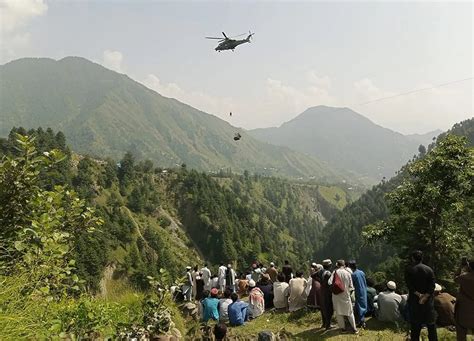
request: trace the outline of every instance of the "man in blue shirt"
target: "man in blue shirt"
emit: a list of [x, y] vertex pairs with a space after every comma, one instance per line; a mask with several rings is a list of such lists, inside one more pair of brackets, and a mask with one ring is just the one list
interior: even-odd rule
[[367, 286], [365, 274], [364, 272], [357, 268], [356, 262], [353, 260], [349, 262], [349, 266], [352, 271], [352, 279], [355, 291], [355, 303], [354, 307], [356, 323], [358, 327], [365, 327], [365, 315], [367, 311]]
[[217, 297], [218, 295], [218, 291], [216, 288], [212, 288], [210, 292], [211, 296], [206, 298], [202, 301], [202, 308], [203, 314], [202, 318], [203, 322], [207, 322], [211, 319], [218, 321], [219, 319], [219, 314], [218, 310], [219, 300]]
[[244, 302], [239, 301], [237, 293], [232, 293], [231, 298], [233, 302], [228, 307], [228, 313], [229, 321], [231, 326], [238, 326], [243, 325], [246, 320], [247, 322], [249, 318], [248, 309], [248, 304]]

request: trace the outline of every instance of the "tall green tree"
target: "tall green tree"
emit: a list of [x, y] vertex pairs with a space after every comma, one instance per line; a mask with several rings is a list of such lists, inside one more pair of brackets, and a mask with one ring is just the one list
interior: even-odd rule
[[446, 276], [451, 269], [453, 260], [468, 252], [473, 252], [474, 237], [474, 155], [472, 150], [467, 147], [465, 138], [452, 135], [449, 135], [438, 141], [436, 146], [422, 158], [411, 163], [407, 168], [408, 175], [397, 188], [387, 195], [390, 213], [388, 218], [376, 224], [366, 226], [363, 233], [367, 241], [384, 240], [395, 247], [401, 257], [406, 257], [411, 250], [418, 249], [424, 251], [427, 261], [433, 266], [439, 277]]

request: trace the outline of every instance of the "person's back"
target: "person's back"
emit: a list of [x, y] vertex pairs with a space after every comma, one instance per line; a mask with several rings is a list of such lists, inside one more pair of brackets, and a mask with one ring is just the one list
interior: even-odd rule
[[273, 307], [273, 299], [274, 295], [273, 290], [273, 285], [270, 280], [269, 276], [266, 274], [262, 276], [262, 280], [257, 285], [258, 288], [262, 291], [264, 295], [265, 309], [268, 309]]
[[429, 340], [437, 340], [437, 332], [435, 324], [436, 313], [435, 313], [433, 296], [435, 287], [435, 278], [433, 270], [428, 266], [422, 263], [423, 255], [422, 251], [414, 251], [411, 256], [413, 265], [407, 268], [405, 275], [405, 281], [409, 291], [408, 302], [408, 311], [410, 322], [410, 331], [412, 340], [419, 340], [421, 329], [424, 325], [428, 330], [428, 336]]
[[377, 292], [375, 288], [374, 289], [374, 284], [373, 280], [369, 279], [367, 279], [367, 312], [366, 316], [373, 316], [374, 314], [374, 299], [376, 295], [377, 297]]
[[261, 273], [261, 269], [257, 267], [253, 269], [251, 275], [251, 279], [255, 282], [257, 283], [260, 279]]
[[285, 261], [285, 263], [283, 267], [282, 266], [282, 271], [285, 276], [285, 280], [288, 284], [291, 278], [292, 278], [292, 274], [293, 270], [291, 266], [290, 266], [288, 261]]
[[467, 259], [463, 259], [462, 266], [464, 268], [460, 275], [455, 278], [455, 282], [459, 285], [459, 292], [457, 296], [456, 306], [455, 310], [456, 330], [458, 340], [465, 340], [469, 329], [474, 329], [474, 258], [467, 262]]
[[390, 322], [401, 321], [401, 317], [400, 306], [402, 301], [402, 297], [394, 291], [389, 290], [379, 293], [377, 301], [378, 306], [377, 313], [377, 319], [381, 321]]
[[278, 309], [287, 309], [288, 307], [289, 285], [289, 284], [285, 282], [285, 275], [281, 273], [282, 274], [279, 274], [277, 278], [277, 282], [273, 283], [273, 291], [274, 297], [273, 304], [274, 302], [274, 307]]
[[307, 284], [307, 280], [301, 276], [303, 276], [303, 272], [298, 272], [295, 278], [291, 279], [289, 283], [289, 310], [290, 312], [298, 310], [303, 308], [306, 306], [306, 302], [307, 296], [305, 291]]
[[235, 292], [231, 296], [232, 303], [228, 306], [228, 314], [229, 322], [231, 326], [239, 326], [244, 324], [244, 323], [248, 318], [248, 304], [244, 302], [238, 300], [238, 296]]
[[224, 297], [220, 299], [219, 300], [219, 317], [221, 321], [227, 321], [228, 319], [228, 306], [232, 303], [231, 296], [232, 292], [228, 287], [224, 292]]
[[209, 269], [207, 268], [207, 264], [201, 269], [202, 277], [201, 275], [204, 285], [204, 290], [211, 290], [211, 273]]
[[278, 271], [277, 270], [272, 263], [270, 267], [266, 272], [269, 275], [272, 282], [276, 282], [277, 280]]
[[440, 292], [435, 295], [434, 299], [434, 303], [435, 309], [437, 313], [437, 317], [436, 324], [441, 327], [451, 326], [455, 325], [454, 312], [455, 308], [455, 304], [456, 298], [448, 293], [444, 292]]
[[217, 297], [217, 293], [218, 293], [217, 289], [213, 288], [211, 291], [211, 296], [206, 298], [202, 301], [203, 319], [204, 323], [210, 320], [211, 319], [215, 320], [219, 320], [219, 312], [218, 310], [219, 300]]
[[238, 292], [240, 296], [247, 294], [248, 288], [248, 286], [249, 280], [244, 277], [240, 279], [238, 283]]
[[249, 311], [251, 318], [255, 318], [263, 314], [265, 310], [265, 306], [264, 295], [260, 288], [256, 287], [254, 282], [252, 280], [250, 283], [250, 287], [251, 289], [249, 295]]

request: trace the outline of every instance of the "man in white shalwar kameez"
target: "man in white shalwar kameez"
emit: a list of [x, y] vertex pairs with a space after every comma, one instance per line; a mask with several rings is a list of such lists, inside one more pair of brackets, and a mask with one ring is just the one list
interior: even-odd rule
[[351, 297], [351, 292], [354, 288], [353, 286], [351, 273], [345, 268], [345, 264], [344, 260], [338, 260], [336, 264], [337, 268], [332, 274], [328, 281], [328, 285], [332, 285], [334, 280], [334, 273], [337, 272], [337, 274], [341, 279], [344, 284], [344, 291], [338, 294], [332, 294], [332, 300], [337, 319], [338, 325], [340, 329], [345, 329], [345, 325], [344, 316], [348, 319], [354, 333], [358, 333], [356, 327], [352, 304]]
[[202, 275], [202, 279], [204, 283], [204, 285], [203, 289], [206, 290], [210, 291], [212, 287], [211, 282], [211, 272], [208, 267], [206, 263], [203, 268], [201, 270]]
[[219, 290], [222, 292], [224, 292], [226, 284], [226, 275], [227, 267], [222, 263], [221, 263], [219, 268], [218, 269], [218, 280]]

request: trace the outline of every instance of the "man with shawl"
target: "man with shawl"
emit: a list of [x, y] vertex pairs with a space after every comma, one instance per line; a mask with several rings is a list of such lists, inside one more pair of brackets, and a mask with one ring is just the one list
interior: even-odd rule
[[264, 295], [260, 288], [256, 287], [256, 285], [255, 281], [251, 280], [249, 282], [250, 293], [249, 291], [249, 306], [248, 308], [250, 317], [255, 318], [263, 314], [265, 310], [265, 306]]
[[337, 282], [336, 280], [337, 276], [341, 281], [343, 286], [343, 291], [339, 293], [335, 294], [333, 290], [332, 300], [336, 314], [338, 325], [343, 331], [346, 331], [345, 326], [345, 322], [344, 318], [346, 317], [349, 321], [351, 327], [351, 331], [355, 334], [358, 334], [356, 327], [351, 298], [351, 290], [354, 290], [352, 279], [351, 272], [345, 268], [345, 264], [344, 260], [338, 260], [336, 263], [336, 270], [332, 274], [328, 281], [328, 285], [333, 285]]

